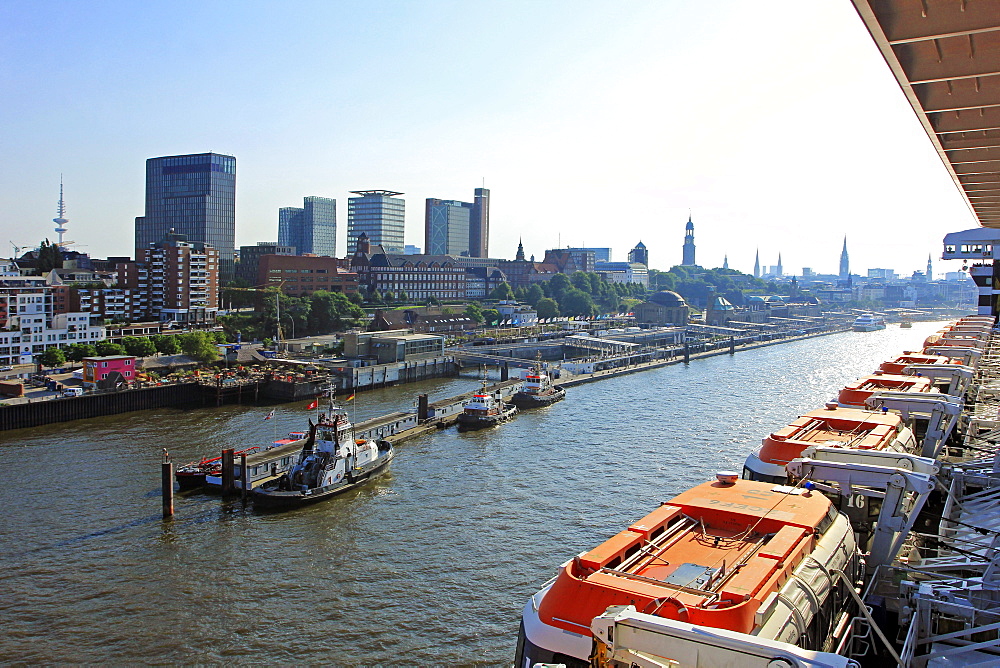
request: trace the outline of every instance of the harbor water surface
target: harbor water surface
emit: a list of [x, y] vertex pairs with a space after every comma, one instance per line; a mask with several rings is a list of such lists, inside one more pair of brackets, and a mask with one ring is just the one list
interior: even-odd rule
[[[159, 465], [163, 447], [181, 464], [227, 447], [249, 447], [306, 427], [305, 402], [277, 406], [273, 420], [264, 420], [270, 408], [230, 406], [197, 410], [157, 410], [0, 433], [0, 552], [2, 572], [0, 663], [215, 663], [373, 665], [511, 665], [522, 606], [564, 561], [606, 539], [665, 500], [722, 469], [741, 470], [743, 460], [767, 433], [831, 399], [839, 388], [902, 350], [916, 350], [941, 323], [915, 323], [913, 328], [838, 334], [679, 364], [570, 388], [566, 401], [522, 415], [496, 429], [469, 433], [443, 430], [400, 444], [390, 473], [361, 489], [304, 510], [266, 516], [202, 493], [178, 495], [174, 520], [160, 520]], [[439, 399], [475, 388], [475, 379], [444, 379], [357, 395], [357, 420], [411, 407], [420, 391]]]

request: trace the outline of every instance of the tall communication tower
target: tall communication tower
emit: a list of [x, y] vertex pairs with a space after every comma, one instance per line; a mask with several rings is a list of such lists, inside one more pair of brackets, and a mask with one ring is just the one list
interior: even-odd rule
[[69, 221], [65, 217], [66, 209], [63, 194], [63, 179], [61, 174], [60, 177], [60, 196], [57, 207], [57, 217], [53, 219], [53, 222], [57, 224], [54, 231], [58, 234], [58, 244], [61, 248], [63, 245], [63, 235], [68, 230], [64, 227]]

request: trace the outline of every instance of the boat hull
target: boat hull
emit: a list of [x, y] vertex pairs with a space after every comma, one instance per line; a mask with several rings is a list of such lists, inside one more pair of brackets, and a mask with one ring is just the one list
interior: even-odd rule
[[503, 423], [511, 419], [518, 411], [517, 407], [513, 406], [498, 414], [482, 416], [465, 414], [460, 414], [457, 419], [457, 423], [460, 430], [475, 430], [493, 427]]
[[528, 409], [548, 406], [565, 398], [566, 392], [564, 388], [557, 386], [550, 392], [539, 395], [522, 392], [519, 392], [513, 395], [510, 402], [520, 409]]
[[251, 496], [255, 510], [266, 511], [282, 511], [298, 508], [331, 498], [348, 491], [380, 476], [388, 470], [388, 466], [394, 457], [394, 451], [390, 451], [385, 456], [381, 457], [360, 473], [354, 475], [349, 479], [333, 485], [301, 491], [280, 490], [270, 485], [252, 489]]
[[179, 471], [174, 475], [180, 491], [188, 491], [203, 488], [206, 484], [206, 472], [192, 473]]

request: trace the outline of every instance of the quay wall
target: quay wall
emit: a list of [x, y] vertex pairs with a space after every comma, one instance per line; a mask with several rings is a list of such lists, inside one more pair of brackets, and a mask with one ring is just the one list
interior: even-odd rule
[[118, 392], [110, 392], [12, 405], [0, 408], [0, 430], [5, 430], [35, 427], [51, 423], [90, 418], [141, 410], [201, 404], [202, 396], [197, 383], [180, 383]]

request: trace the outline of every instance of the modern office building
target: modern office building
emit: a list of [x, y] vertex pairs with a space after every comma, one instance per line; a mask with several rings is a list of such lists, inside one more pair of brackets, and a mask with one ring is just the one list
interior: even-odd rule
[[594, 256], [595, 262], [610, 262], [611, 261], [612, 248], [596, 247], [572, 247], [565, 250], [574, 251], [588, 251], [593, 252]]
[[385, 190], [363, 190], [351, 192], [359, 197], [348, 198], [348, 255], [353, 255], [357, 247], [357, 239], [362, 233], [366, 234], [370, 244], [382, 246], [387, 253], [404, 253], [404, 234], [405, 200], [395, 197], [404, 193]]
[[190, 243], [209, 245], [217, 250], [223, 279], [232, 278], [234, 270], [235, 234], [235, 199], [236, 159], [232, 156], [213, 153], [153, 157], [146, 161], [146, 183], [145, 216], [135, 218], [135, 248], [140, 252], [159, 242], [171, 232], [185, 236]]
[[294, 247], [299, 255], [311, 254], [319, 256], [336, 257], [336, 200], [317, 196], [304, 197], [303, 207], [287, 207], [279, 209], [278, 245]]
[[488, 258], [490, 190], [485, 188], [476, 188], [474, 192], [474, 200], [470, 217], [469, 232], [469, 255], [473, 257]]
[[641, 241], [628, 253], [628, 261], [631, 263], [637, 263], [645, 265], [648, 267], [649, 263], [648, 256], [648, 251], [645, 245]]
[[277, 255], [292, 256], [296, 255], [296, 249], [291, 246], [287, 246], [270, 242], [257, 242], [256, 246], [241, 246], [239, 262], [236, 267], [236, 278], [243, 280], [249, 285], [258, 285], [258, 269], [261, 257], [267, 255]]
[[426, 200], [425, 217], [425, 242], [424, 247], [428, 255], [451, 255], [455, 256], [470, 255], [470, 221], [474, 204], [460, 201], [429, 198]]

